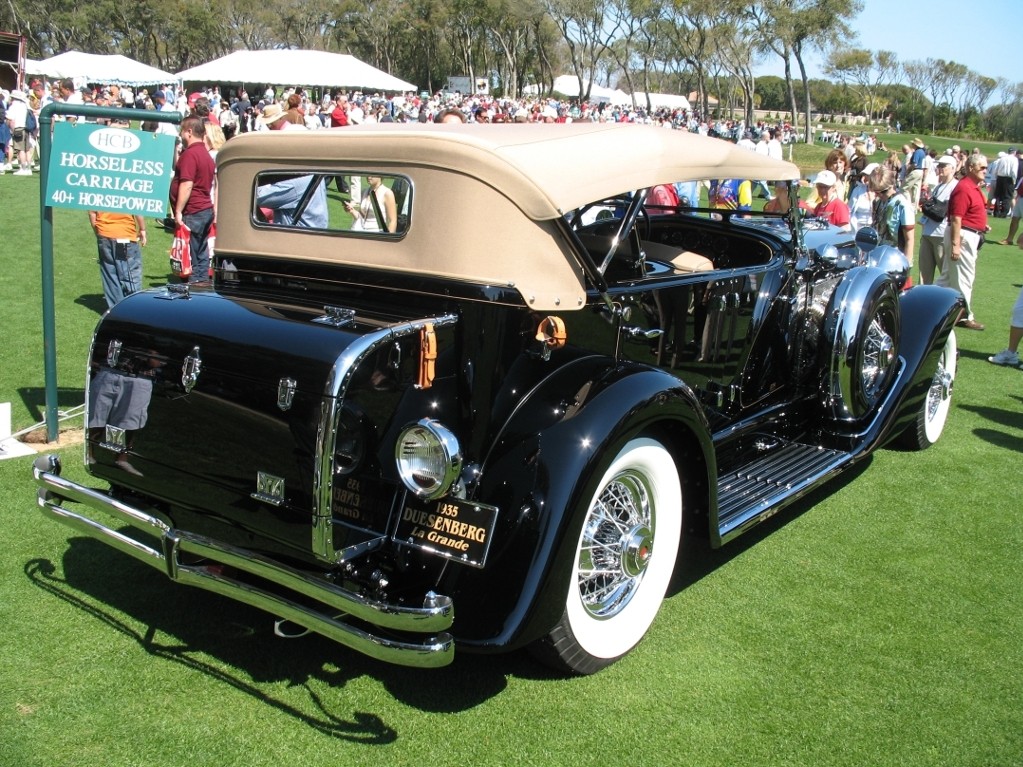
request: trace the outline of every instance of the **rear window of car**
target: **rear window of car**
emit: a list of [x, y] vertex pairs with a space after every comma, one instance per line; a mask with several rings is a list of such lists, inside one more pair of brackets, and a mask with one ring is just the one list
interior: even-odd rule
[[256, 176], [253, 192], [252, 217], [256, 227], [279, 227], [300, 230], [342, 232], [356, 236], [389, 237], [400, 238], [408, 231], [412, 206], [412, 184], [406, 176], [362, 171], [355, 173], [297, 172], [282, 170], [262, 171]]

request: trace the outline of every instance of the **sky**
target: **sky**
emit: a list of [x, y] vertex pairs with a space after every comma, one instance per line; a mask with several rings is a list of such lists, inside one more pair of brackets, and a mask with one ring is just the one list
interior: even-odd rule
[[[1023, 70], [1015, 49], [1020, 25], [1023, 21], [1023, 0], [985, 0], [971, 2], [962, 0], [863, 0], [863, 9], [850, 23], [859, 38], [855, 46], [872, 51], [887, 50], [895, 52], [900, 62], [933, 58], [957, 61], [980, 75], [995, 78], [1003, 77], [1012, 83], [1023, 81]], [[756, 68], [756, 74], [783, 75], [783, 66], [775, 55]], [[810, 78], [823, 76], [824, 55], [814, 52], [812, 61], [807, 61]], [[798, 77], [798, 70], [793, 61], [793, 74]]]

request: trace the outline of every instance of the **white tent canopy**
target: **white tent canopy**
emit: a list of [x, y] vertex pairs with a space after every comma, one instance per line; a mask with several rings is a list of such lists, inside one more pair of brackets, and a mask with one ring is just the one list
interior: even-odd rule
[[237, 51], [210, 62], [178, 72], [176, 78], [190, 82], [236, 84], [258, 84], [358, 88], [366, 90], [401, 92], [418, 90], [415, 85], [401, 80], [350, 55], [320, 51], [289, 49], [249, 50]]
[[[647, 102], [647, 94], [643, 92], [637, 92], [631, 95], [626, 93], [619, 89], [612, 89], [594, 84], [590, 91], [590, 100], [596, 102], [605, 102], [619, 106], [634, 106], [645, 109]], [[657, 109], [663, 107], [689, 109], [691, 105], [685, 96], [671, 94], [649, 93], [652, 108]], [[572, 75], [562, 75], [554, 79], [553, 87], [554, 91], [571, 97], [579, 97], [579, 83], [578, 78]]]
[[[625, 103], [629, 96], [623, 92], [594, 84], [590, 88], [590, 100], [596, 102], [609, 102], [613, 104]], [[579, 80], [575, 75], [562, 75], [555, 78], [553, 85], [554, 92], [563, 94], [570, 97], [576, 98], [580, 97]]]
[[[648, 94], [652, 108], [657, 109], [663, 107], [674, 109], [679, 108], [687, 110], [691, 108], [690, 102], [685, 96], [673, 94], [635, 92], [635, 104], [640, 107], [645, 107]], [[629, 103], [631, 103], [631, 96]]]
[[114, 84], [131, 86], [169, 84], [177, 81], [176, 76], [170, 73], [134, 60], [122, 55], [109, 55], [91, 54], [75, 51], [69, 51], [25, 66], [29, 74], [43, 75], [53, 79], [70, 78], [78, 83]]

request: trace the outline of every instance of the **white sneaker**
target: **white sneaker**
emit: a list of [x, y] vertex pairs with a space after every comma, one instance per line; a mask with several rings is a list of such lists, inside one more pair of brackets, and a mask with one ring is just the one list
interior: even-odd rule
[[6, 172], [11, 172], [13, 171], [13, 167], [11, 163], [4, 163], [3, 166], [3, 171]]
[[998, 365], [1014, 367], [1019, 367], [1020, 361], [1018, 353], [1005, 349], [997, 354], [988, 358], [988, 361], [994, 364]]
[[31, 168], [23, 168], [14, 172], [13, 175], [22, 176], [29, 176], [33, 175]]

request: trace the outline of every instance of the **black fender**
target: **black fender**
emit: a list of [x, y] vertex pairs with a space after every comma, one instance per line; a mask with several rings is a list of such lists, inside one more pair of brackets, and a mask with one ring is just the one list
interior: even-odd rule
[[887, 442], [900, 434], [914, 422], [930, 388], [939, 357], [951, 332], [965, 307], [965, 301], [961, 294], [954, 290], [933, 285], [919, 285], [902, 293], [900, 302], [904, 332], [901, 342], [901, 355], [906, 365], [905, 390], [896, 411], [890, 419], [883, 441]]
[[616, 365], [607, 357], [586, 357], [560, 368], [531, 392], [502, 428], [499, 443], [484, 465], [477, 500], [499, 506], [502, 515], [486, 568], [458, 581], [455, 633], [462, 645], [481, 650], [507, 649], [524, 645], [546, 634], [561, 617], [576, 544], [586, 509], [581, 508], [596, 490], [595, 485], [623, 445], [639, 433], [655, 433], [673, 454], [677, 464], [687, 466], [687, 475], [680, 478], [699, 487], [705, 509], [715, 488], [716, 464], [709, 426], [694, 391], [676, 377], [660, 369], [633, 363]]
[[876, 409], [850, 429], [848, 423], [833, 420], [831, 429], [825, 428], [836, 440], [832, 446], [848, 450], [862, 457], [901, 434], [915, 419], [931, 384], [939, 356], [965, 304], [961, 294], [950, 289], [929, 285], [913, 287], [899, 295], [899, 307], [902, 329], [898, 344], [898, 368], [889, 389], [880, 400]]

